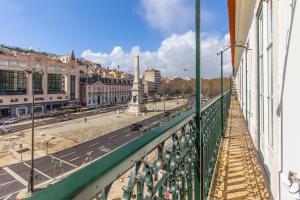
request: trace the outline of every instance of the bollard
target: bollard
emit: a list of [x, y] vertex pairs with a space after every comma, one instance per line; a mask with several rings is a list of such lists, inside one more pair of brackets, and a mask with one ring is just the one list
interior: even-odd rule
[[22, 162], [22, 150], [23, 152], [22, 148], [22, 144], [19, 144], [20, 150], [21, 160]]
[[48, 155], [48, 146], [49, 142], [47, 140], [46, 145], [46, 155]]

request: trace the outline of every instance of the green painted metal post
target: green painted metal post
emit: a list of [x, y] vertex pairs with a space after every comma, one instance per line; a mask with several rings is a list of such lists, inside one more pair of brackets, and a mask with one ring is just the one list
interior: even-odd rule
[[193, 174], [192, 164], [190, 162], [189, 165], [189, 171], [188, 178], [189, 176], [188, 181], [188, 187], [187, 185], [188, 189], [188, 200], [193, 200], [193, 191], [194, 193], [193, 188], [193, 178], [194, 178], [192, 174]]
[[186, 185], [186, 178], [184, 177], [182, 177], [181, 181], [181, 185], [180, 198], [181, 200], [185, 200], [186, 198], [185, 199], [186, 195], [186, 190], [187, 192]]
[[195, 0], [195, 22], [196, 34], [195, 38], [196, 42], [196, 77], [196, 149], [197, 153], [196, 156], [195, 169], [194, 167], [195, 173], [195, 185], [194, 183], [195, 191], [195, 199], [200, 200], [204, 200], [204, 161], [203, 163], [204, 157], [204, 138], [201, 129], [201, 82], [200, 49], [200, 43], [201, 45], [200, 36], [200, 5], [201, 1], [199, 0]]
[[246, 63], [245, 70], [246, 77], [245, 84], [246, 89], [245, 87], [245, 91], [246, 95], [245, 93], [246, 100], [245, 98], [246, 106], [246, 124], [248, 128], [248, 93], [247, 95], [248, 91], [248, 79], [247, 81], [248, 77], [248, 69], [247, 65], [248, 61], [247, 62], [248, 52], [248, 46], [246, 47], [246, 51], [245, 58], [246, 56], [245, 61], [246, 62], [245, 65]]
[[221, 51], [221, 128], [222, 138], [224, 135], [224, 112], [223, 97], [223, 89], [224, 91], [223, 86], [223, 51]]

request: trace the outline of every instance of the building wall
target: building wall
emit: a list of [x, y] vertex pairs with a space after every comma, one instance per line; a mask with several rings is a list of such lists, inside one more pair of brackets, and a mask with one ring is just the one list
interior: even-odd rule
[[[299, 49], [300, 40], [299, 36], [300, 32], [300, 9], [299, 0], [295, 6], [295, 1], [287, 0], [286, 2], [280, 1], [279, 4], [279, 24], [281, 27], [279, 34], [279, 58], [279, 67], [280, 73], [278, 74], [278, 78], [281, 82], [280, 87], [281, 85], [282, 99], [279, 95], [279, 102], [282, 107], [279, 107], [278, 114], [281, 120], [281, 144], [282, 166], [280, 174], [280, 178], [281, 186], [280, 184], [281, 195], [280, 193], [282, 199], [299, 199], [300, 197], [299, 192], [294, 195], [290, 194], [289, 191], [296, 191], [300, 188], [295, 183], [292, 188], [288, 189], [289, 182], [287, 179], [288, 172], [293, 171], [297, 172], [299, 178], [300, 176], [300, 160], [298, 157], [300, 151], [299, 148], [300, 135], [297, 130], [298, 130], [299, 118], [298, 113], [300, 112], [299, 97], [299, 92], [300, 78], [299, 80], [300, 68], [298, 67], [299, 61]], [[294, 7], [290, 6], [294, 1]]]
[[[16, 53], [18, 54], [0, 54], [0, 70], [5, 70], [22, 71], [34, 68], [43, 72], [44, 74], [42, 81], [43, 94], [35, 94], [35, 102], [43, 107], [43, 111], [51, 109], [53, 104], [55, 107], [59, 104], [63, 106], [70, 100], [70, 74], [75, 76], [76, 83], [75, 90], [76, 88], [75, 97], [77, 99], [79, 99], [79, 71], [75, 62], [71, 62], [65, 63], [56, 58], [43, 54], [36, 53], [24, 54]], [[0, 95], [0, 109], [10, 109], [11, 116], [17, 116], [17, 107], [26, 107], [27, 113], [24, 114], [31, 114], [32, 90], [32, 76], [30, 73], [26, 79], [26, 93], [19, 95], [12, 95], [4, 94]], [[63, 82], [64, 92], [60, 92], [52, 94], [48, 93], [48, 74], [61, 74], [63, 77]]]
[[151, 69], [147, 69], [149, 70], [145, 70], [144, 75], [144, 81], [146, 81], [154, 83], [155, 88], [156, 90], [159, 86], [161, 82], [161, 74], [159, 70]]
[[[298, 158], [299, 148], [297, 147], [300, 140], [300, 134], [298, 134], [298, 128], [299, 118], [297, 115], [300, 111], [300, 106], [298, 96], [298, 91], [300, 68], [296, 66], [299, 62], [299, 47], [300, 41], [299, 37], [300, 31], [300, 7], [298, 2], [295, 6], [295, 1], [290, 0], [282, 1], [272, 0], [272, 7], [269, 7], [271, 0], [267, 1], [257, 1], [254, 10], [254, 16], [250, 24], [247, 41], [249, 46], [247, 68], [247, 78], [246, 75], [246, 51], [243, 52], [235, 80], [238, 96], [243, 112], [244, 117], [248, 120], [248, 126], [251, 137], [259, 153], [270, 183], [270, 188], [274, 199], [282, 199], [287, 200], [300, 198], [299, 192], [291, 194], [299, 189], [299, 185], [294, 184], [290, 187], [288, 176], [289, 171], [295, 171], [300, 179], [300, 161]], [[269, 19], [270, 8], [272, 8], [272, 34], [268, 31], [270, 26]], [[261, 8], [263, 21], [262, 26], [259, 26], [258, 20]], [[262, 27], [262, 37], [260, 37], [259, 31]], [[262, 41], [262, 48], [260, 48], [259, 41]], [[248, 98], [246, 107], [246, 95]], [[246, 79], [248, 80], [246, 89]]]
[[84, 98], [81, 101], [84, 105], [90, 107], [88, 106], [108, 105], [123, 104], [129, 102], [131, 97], [131, 91], [132, 85], [121, 85], [117, 84], [115, 85], [111, 85], [103, 84], [103, 83], [99, 81], [91, 84], [87, 84], [83, 86], [85, 89], [85, 95], [81, 96]]

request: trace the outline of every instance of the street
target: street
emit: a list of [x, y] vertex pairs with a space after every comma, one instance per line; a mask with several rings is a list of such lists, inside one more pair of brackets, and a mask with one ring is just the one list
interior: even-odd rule
[[[142, 131], [130, 131], [130, 125], [102, 136], [66, 149], [46, 156], [41, 157], [35, 160], [35, 168], [34, 185], [39, 187], [50, 183], [55, 180], [58, 180], [69, 174], [106, 154], [120, 146], [127, 143], [142, 134]], [[15, 198], [19, 191], [27, 187], [27, 183], [30, 171], [30, 161], [26, 161], [0, 168], [0, 200], [15, 199]], [[143, 125], [143, 129], [150, 129], [157, 126], [158, 122], [162, 122], [164, 118], [162, 113], [139, 122]], [[180, 107], [171, 110], [172, 114], [179, 114]]]

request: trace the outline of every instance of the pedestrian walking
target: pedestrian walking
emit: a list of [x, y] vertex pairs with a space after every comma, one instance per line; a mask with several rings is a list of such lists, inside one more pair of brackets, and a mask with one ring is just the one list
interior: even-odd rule
[[87, 122], [87, 118], [85, 118], [85, 124]]

